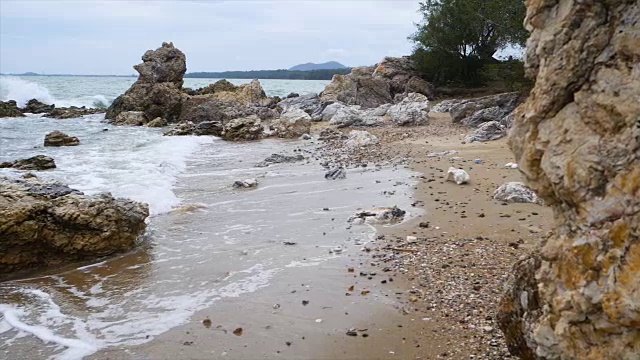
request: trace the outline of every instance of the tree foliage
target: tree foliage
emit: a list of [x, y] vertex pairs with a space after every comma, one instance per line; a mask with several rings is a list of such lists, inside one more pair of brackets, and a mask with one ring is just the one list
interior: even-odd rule
[[459, 81], [468, 82], [480, 82], [480, 70], [487, 64], [495, 62], [493, 56], [497, 50], [502, 49], [510, 45], [524, 45], [528, 34], [523, 26], [526, 8], [523, 0], [427, 0], [419, 4], [424, 18], [422, 23], [417, 25], [419, 30], [409, 38], [416, 43], [414, 57], [422, 71], [435, 82]]

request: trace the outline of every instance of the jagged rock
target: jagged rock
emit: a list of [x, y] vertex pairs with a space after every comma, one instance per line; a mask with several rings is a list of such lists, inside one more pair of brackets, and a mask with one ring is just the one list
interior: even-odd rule
[[5, 117], [24, 117], [25, 115], [21, 112], [17, 106], [17, 105], [16, 101], [10, 100], [6, 101], [0, 101], [0, 118]]
[[73, 137], [59, 131], [53, 131], [45, 136], [44, 142], [44, 146], [58, 147], [63, 146], [75, 146], [79, 145], [80, 141], [77, 137]]
[[495, 121], [491, 121], [485, 123], [481, 125], [471, 134], [465, 137], [464, 141], [468, 143], [475, 142], [485, 142], [490, 141], [497, 140], [507, 135], [506, 129], [499, 123]]
[[348, 222], [355, 224], [359, 224], [366, 223], [370, 224], [389, 223], [399, 222], [405, 217], [406, 211], [402, 210], [395, 206], [391, 207], [374, 208], [369, 210], [363, 211], [358, 212], [348, 219]]
[[148, 122], [145, 117], [144, 112], [140, 111], [124, 111], [117, 115], [115, 121], [113, 121], [114, 126], [115, 125], [140, 126]]
[[59, 119], [66, 119], [79, 118], [83, 116], [88, 115], [96, 114], [105, 112], [104, 109], [80, 107], [70, 106], [72, 107], [65, 107], [55, 108], [50, 111], [43, 116], [45, 117]]
[[214, 83], [202, 88], [193, 91], [190, 95], [200, 95], [213, 94], [217, 92], [227, 91], [234, 92], [236, 91], [238, 87], [227, 80], [225, 78]]
[[491, 121], [495, 121], [499, 122], [516, 108], [522, 102], [523, 98], [519, 93], [501, 93], [503, 94], [492, 95], [478, 98], [462, 100], [458, 101], [455, 105], [451, 106], [449, 110], [453, 123], [461, 123], [468, 126], [476, 127], [485, 122]]
[[431, 84], [417, 76], [417, 70], [414, 63], [408, 55], [401, 57], [385, 57], [376, 67], [372, 75], [374, 77], [383, 78], [387, 80], [390, 86], [392, 96], [399, 94], [418, 93], [432, 98], [434, 89]]
[[447, 172], [447, 175], [445, 180], [448, 181], [454, 182], [459, 185], [461, 185], [469, 182], [470, 181], [470, 177], [466, 171], [452, 167], [450, 167]]
[[346, 106], [338, 109], [335, 115], [331, 119], [329, 123], [330, 125], [334, 125], [340, 128], [354, 126], [372, 127], [376, 126], [380, 126], [385, 123], [385, 119], [380, 116], [372, 115], [378, 112], [378, 108], [365, 110], [361, 110], [359, 106]]
[[514, 110], [506, 116], [501, 119], [500, 122], [500, 126], [501, 124], [504, 128], [509, 129], [512, 127], [515, 117], [515, 110]]
[[169, 130], [162, 135], [169, 136], [199, 135], [198, 136], [204, 135], [222, 136], [223, 131], [223, 127], [222, 123], [215, 121], [206, 121], [195, 124], [190, 122], [179, 123]]
[[222, 136], [225, 140], [239, 141], [248, 140], [257, 140], [263, 137], [264, 128], [259, 117], [255, 115], [250, 115], [252, 116], [234, 119], [224, 124]]
[[312, 139], [311, 135], [310, 135], [306, 133], [302, 135], [298, 138], [301, 140], [310, 140]]
[[125, 111], [142, 111], [147, 119], [164, 118], [170, 123], [177, 122], [182, 108], [183, 98], [188, 95], [182, 92], [183, 78], [186, 68], [186, 56], [171, 43], [163, 43], [161, 47], [154, 51], [149, 50], [142, 57], [143, 62], [133, 67], [139, 74], [138, 80], [122, 95], [115, 99], [106, 112], [105, 118], [109, 120], [115, 120], [118, 115]]
[[338, 179], [345, 179], [346, 177], [346, 170], [342, 167], [338, 167], [331, 169], [325, 173], [325, 179], [337, 180]]
[[250, 179], [240, 180], [234, 182], [233, 187], [236, 188], [250, 188], [257, 187], [258, 183], [257, 179], [253, 178]]
[[271, 127], [277, 137], [286, 138], [297, 138], [310, 132], [311, 126], [311, 117], [306, 112], [299, 108], [291, 107], [285, 110], [280, 116], [280, 118], [272, 121], [271, 123]]
[[347, 138], [339, 130], [332, 128], [329, 127], [324, 129], [320, 132], [319, 137], [318, 139], [322, 141], [333, 140], [339, 140], [337, 139]]
[[119, 252], [130, 250], [137, 242], [138, 237], [145, 231], [145, 220], [149, 214], [147, 205], [124, 199], [116, 199], [107, 193], [90, 197], [59, 183], [45, 182], [36, 178], [24, 179], [0, 178], [0, 277], [4, 277], [15, 271], [31, 268], [39, 268], [82, 260], [95, 259]]
[[160, 117], [158, 117], [148, 122], [145, 126], [155, 128], [167, 126], [168, 124], [166, 120]]
[[377, 144], [378, 140], [376, 136], [371, 134], [366, 131], [356, 130], [352, 130], [349, 134], [347, 140], [345, 141], [345, 145], [347, 148], [351, 148], [362, 147]]
[[17, 160], [10, 162], [4, 162], [0, 163], [0, 168], [14, 168], [20, 170], [44, 170], [56, 168], [56, 166], [53, 158], [43, 155], [38, 155], [33, 157], [25, 159]]
[[45, 104], [41, 102], [36, 99], [32, 99], [27, 102], [27, 103], [21, 110], [25, 113], [31, 113], [35, 114], [48, 113], [55, 109], [55, 105], [51, 105]]
[[285, 163], [290, 163], [302, 161], [304, 160], [304, 156], [299, 154], [300, 155], [291, 156], [279, 154], [272, 154], [263, 161], [255, 165], [257, 167], [266, 167], [274, 164]]
[[311, 115], [315, 113], [321, 112], [322, 105], [318, 95], [312, 94], [308, 95], [293, 97], [288, 97], [278, 103], [278, 107], [285, 111], [293, 109], [298, 109], [302, 110], [308, 114]]
[[293, 98], [301, 96], [298, 93], [292, 92], [290, 93], [286, 96], [287, 100], [289, 98]]
[[536, 271], [541, 267], [542, 259], [537, 251], [519, 260], [514, 265], [504, 286], [504, 292], [498, 306], [497, 321], [507, 340], [507, 345], [511, 353], [519, 355], [521, 359], [528, 360], [538, 359], [535, 353], [535, 342], [531, 336], [532, 331], [530, 327], [533, 320], [539, 318], [541, 314], [541, 303], [535, 276]]
[[432, 108], [431, 107], [431, 112], [438, 113], [446, 113], [450, 111], [455, 105], [459, 104], [460, 100], [455, 99], [451, 99], [449, 100], [444, 100], [437, 104]]
[[[537, 316], [523, 317], [522, 337], [529, 340], [526, 347], [539, 359], [637, 359], [640, 352], [640, 159], [640, 100], [640, 51], [640, 6], [637, 1], [604, 0], [600, 1], [541, 0], [528, 2], [526, 26], [531, 32], [525, 57], [525, 73], [535, 80], [535, 85], [524, 105], [518, 108], [509, 137], [509, 143], [528, 185], [555, 210], [552, 234], [540, 252], [542, 263], [535, 273], [535, 284], [529, 288], [539, 290], [541, 312]], [[516, 356], [528, 356], [516, 346], [518, 338], [507, 332], [505, 339]]]
[[522, 182], [510, 182], [503, 184], [497, 189], [495, 191], [493, 195], [493, 199], [500, 201], [508, 202], [525, 203], [534, 203], [542, 205], [542, 200], [537, 196], [535, 192], [528, 187]]
[[428, 120], [429, 102], [426, 96], [416, 93], [410, 93], [399, 103], [392, 106], [385, 112], [390, 117], [395, 125], [403, 126], [412, 125], [424, 125]]
[[339, 102], [335, 102], [326, 106], [322, 111], [320, 115], [321, 115], [321, 120], [324, 121], [330, 121], [337, 112], [342, 108], [347, 107], [347, 106]]

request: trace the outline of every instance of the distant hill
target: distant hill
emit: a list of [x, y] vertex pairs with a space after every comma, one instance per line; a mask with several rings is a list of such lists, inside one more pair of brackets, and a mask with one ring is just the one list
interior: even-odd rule
[[291, 71], [306, 71], [315, 70], [338, 69], [344, 69], [348, 67], [338, 62], [334, 61], [322, 63], [317, 64], [315, 63], [307, 63], [294, 66], [289, 69]]
[[224, 79], [279, 79], [302, 80], [331, 80], [334, 74], [346, 75], [350, 72], [350, 68], [342, 68], [340, 69], [324, 69], [303, 71], [279, 70], [265, 70], [243, 71], [209, 72], [197, 72], [185, 74], [184, 78], [201, 78]]

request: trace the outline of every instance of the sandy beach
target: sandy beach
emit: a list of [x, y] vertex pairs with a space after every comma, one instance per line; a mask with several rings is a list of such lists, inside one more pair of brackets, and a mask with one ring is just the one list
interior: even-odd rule
[[[505, 203], [491, 199], [493, 191], [504, 182], [521, 180], [520, 171], [503, 166], [514, 159], [504, 140], [485, 143], [463, 144], [462, 139], [468, 130], [451, 124], [448, 114], [435, 113], [429, 125], [409, 129], [388, 127], [367, 129], [381, 140], [379, 147], [362, 155], [359, 161], [387, 158], [411, 158], [406, 167], [413, 171], [411, 180], [418, 181], [411, 194], [395, 194], [391, 184], [389, 196], [411, 196], [410, 219], [398, 225], [377, 227], [377, 239], [363, 246], [350, 248], [346, 256], [319, 266], [312, 272], [292, 273], [278, 283], [251, 295], [251, 300], [222, 299], [213, 306], [192, 316], [189, 324], [175, 328], [138, 347], [112, 348], [93, 355], [93, 359], [205, 359], [218, 358], [241, 359], [471, 359], [502, 359], [510, 357], [494, 319], [502, 284], [514, 261], [534, 246], [547, 230], [552, 216], [550, 210], [540, 205]], [[459, 185], [445, 181], [446, 170], [451, 166], [465, 169], [472, 179], [469, 184]], [[455, 154], [433, 157], [427, 154], [455, 149]]]

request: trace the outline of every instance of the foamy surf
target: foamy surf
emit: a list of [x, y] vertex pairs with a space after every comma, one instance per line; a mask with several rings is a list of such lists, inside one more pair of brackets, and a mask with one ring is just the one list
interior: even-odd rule
[[74, 106], [78, 107], [107, 108], [114, 98], [108, 99], [104, 94], [85, 95], [61, 99], [53, 96], [48, 88], [41, 84], [29, 81], [16, 77], [2, 76], [0, 79], [0, 101], [15, 100], [18, 107], [24, 107], [30, 99], [34, 99], [49, 105], [54, 104], [58, 107], [67, 107]]

